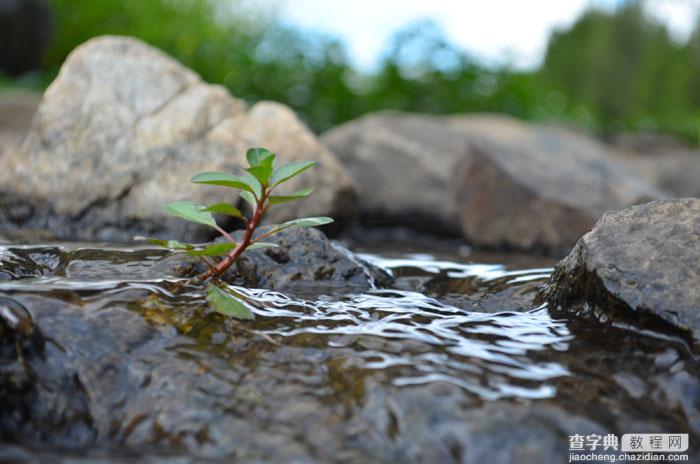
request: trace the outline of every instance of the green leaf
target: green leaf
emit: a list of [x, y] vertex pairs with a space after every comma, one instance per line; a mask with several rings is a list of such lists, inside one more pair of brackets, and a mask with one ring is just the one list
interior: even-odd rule
[[276, 155], [268, 150], [264, 148], [259, 147], [257, 148], [251, 148], [247, 150], [246, 157], [248, 162], [251, 167], [262, 166], [267, 166], [271, 168], [273, 166]]
[[180, 242], [176, 240], [169, 240], [150, 238], [141, 236], [137, 236], [133, 238], [138, 241], [147, 241], [148, 243], [173, 250], [191, 250], [195, 248], [194, 244]]
[[272, 174], [273, 170], [272, 166], [254, 166], [245, 170], [248, 172], [260, 182], [264, 186], [266, 186]]
[[282, 223], [279, 227], [284, 228], [293, 227], [291, 226], [300, 227], [313, 227], [328, 224], [333, 222], [333, 219], [329, 217], [310, 217], [308, 218], [302, 218]]
[[208, 246], [202, 249], [187, 251], [187, 254], [191, 256], [218, 256], [226, 254], [237, 246], [235, 243], [217, 243]]
[[209, 284], [207, 287], [207, 300], [211, 307], [217, 312], [223, 315], [245, 320], [251, 320], [255, 319], [255, 315], [241, 301], [230, 294], [224, 291], [215, 285]]
[[214, 218], [211, 213], [202, 211], [206, 207], [192, 202], [173, 202], [175, 203], [170, 203], [164, 206], [164, 209], [167, 214], [192, 222], [203, 224], [212, 227], [216, 228], [217, 225]]
[[252, 189], [252, 193], [257, 197], [255, 198], [260, 198], [262, 194], [262, 186], [260, 182], [256, 178], [250, 174], [246, 174], [242, 177], [248, 184]]
[[316, 161], [308, 161], [306, 162], [295, 162], [284, 165], [279, 168], [273, 173], [271, 178], [270, 183], [273, 187], [297, 175], [316, 164]]
[[241, 198], [242, 198], [248, 203], [249, 203], [254, 211], [257, 205], [257, 202], [253, 194], [247, 191], [243, 191], [239, 194]]
[[225, 203], [218, 203], [209, 206], [201, 211], [216, 213], [222, 214], [242, 219], [246, 219], [245, 218], [241, 211], [232, 205]]
[[333, 219], [329, 217], [312, 217], [308, 218], [303, 218], [285, 222], [277, 226], [269, 235], [275, 234], [287, 228], [292, 227], [313, 227], [328, 224], [333, 222]]
[[270, 204], [274, 205], [287, 202], [294, 201], [307, 197], [314, 191], [313, 187], [295, 192], [288, 195], [272, 196], [269, 197]]
[[273, 243], [265, 242], [256, 242], [249, 245], [246, 249], [246, 251], [251, 250], [262, 249], [272, 247], [277, 247], [278, 245]]
[[190, 181], [194, 183], [213, 185], [241, 189], [253, 193], [258, 197], [260, 197], [262, 187], [256, 178], [248, 174], [244, 176], [236, 176], [228, 173], [212, 172], [206, 172], [195, 175]]

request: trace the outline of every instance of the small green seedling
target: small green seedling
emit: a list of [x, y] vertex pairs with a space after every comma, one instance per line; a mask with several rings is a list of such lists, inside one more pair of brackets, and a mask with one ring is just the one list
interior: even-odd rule
[[[171, 203], [164, 206], [167, 214], [192, 222], [205, 225], [217, 230], [228, 242], [208, 245], [199, 245], [170, 240], [162, 240], [150, 239], [151, 243], [193, 256], [199, 256], [207, 265], [209, 269], [193, 278], [199, 282], [209, 282], [207, 288], [207, 300], [217, 312], [241, 319], [253, 319], [254, 315], [240, 300], [211, 282], [226, 272], [241, 254], [247, 250], [276, 246], [263, 240], [289, 227], [310, 227], [324, 225], [334, 221], [328, 217], [312, 217], [293, 220], [278, 225], [258, 237], [253, 238], [256, 229], [266, 213], [272, 206], [306, 198], [313, 192], [314, 188], [307, 188], [293, 193], [281, 194], [273, 194], [276, 188], [285, 182], [313, 166], [315, 161], [289, 163], [275, 169], [275, 154], [264, 148], [250, 148], [245, 155], [249, 165], [244, 176], [238, 176], [226, 173], [208, 172], [197, 174], [190, 180], [194, 183], [226, 187], [240, 190], [239, 196], [251, 206], [252, 213], [247, 218], [234, 204], [218, 203], [207, 206], [185, 201]], [[214, 213], [233, 217], [243, 222], [245, 229], [242, 240], [237, 243], [229, 233], [217, 224]]]

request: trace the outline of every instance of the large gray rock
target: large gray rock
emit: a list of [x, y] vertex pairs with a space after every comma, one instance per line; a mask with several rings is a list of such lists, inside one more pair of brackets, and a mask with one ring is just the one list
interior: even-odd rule
[[592, 314], [605, 314], [609, 317], [630, 319], [637, 323], [672, 326], [691, 333], [696, 341], [700, 339], [700, 288], [697, 284], [700, 277], [700, 199], [679, 199], [653, 202], [605, 214], [590, 232], [582, 237], [568, 256], [557, 265], [545, 295], [546, 299], [554, 309]]
[[602, 144], [586, 136], [560, 128], [528, 125], [512, 118], [454, 117], [449, 123], [471, 139], [471, 156], [465, 158], [457, 168], [458, 185], [457, 202], [460, 206], [460, 220], [466, 236], [479, 244], [490, 247], [504, 247], [520, 249], [539, 249], [558, 254], [565, 254], [582, 234], [589, 229], [604, 212], [651, 200], [665, 198], [664, 194], [611, 158], [610, 153]]
[[681, 140], [665, 134], [644, 133], [621, 134], [612, 139], [613, 156], [650, 183], [678, 198], [700, 197], [700, 152]]
[[467, 239], [477, 246], [537, 250], [558, 253], [566, 252], [584, 232], [606, 211], [649, 200], [664, 198], [664, 194], [611, 158], [609, 150], [595, 140], [563, 129], [529, 125], [508, 117], [492, 115], [451, 116], [445, 117], [392, 113], [381, 113], [364, 117], [333, 129], [322, 136], [322, 141], [337, 155], [359, 184], [362, 210], [368, 216], [385, 220], [394, 218], [409, 226], [419, 226], [432, 221], [436, 226], [450, 231], [461, 229]]
[[289, 189], [314, 185], [318, 190], [309, 199], [287, 207], [271, 209], [270, 219], [275, 222], [306, 215], [338, 215], [351, 213], [355, 191], [352, 182], [334, 156], [323, 147], [287, 106], [271, 102], [261, 102], [249, 108], [243, 101], [232, 97], [222, 86], [205, 84], [198, 76], [158, 50], [134, 38], [105, 36], [92, 39], [74, 50], [63, 65], [58, 76], [45, 93], [22, 151], [5, 155], [0, 161], [0, 191], [28, 201], [36, 208], [28, 225], [51, 228], [61, 237], [118, 240], [130, 239], [135, 233], [153, 233], [185, 238], [205, 238], [202, 228], [182, 227], [182, 222], [167, 219], [160, 205], [172, 201], [187, 199], [203, 202], [221, 201], [230, 191], [215, 187], [197, 186], [187, 181], [193, 174], [203, 171], [240, 172], [246, 149], [251, 146], [264, 146], [278, 153], [280, 163], [314, 159], [320, 164], [289, 184]]
[[460, 231], [457, 219], [458, 208], [454, 200], [457, 186], [454, 181], [454, 167], [467, 155], [467, 141], [462, 135], [446, 126], [446, 120], [442, 117], [414, 114], [390, 113], [386, 112], [368, 115], [332, 129], [322, 135], [321, 140], [333, 151], [357, 182], [361, 198], [361, 213], [371, 221], [378, 220], [379, 226], [394, 221], [408, 226], [433, 231], [452, 232]]

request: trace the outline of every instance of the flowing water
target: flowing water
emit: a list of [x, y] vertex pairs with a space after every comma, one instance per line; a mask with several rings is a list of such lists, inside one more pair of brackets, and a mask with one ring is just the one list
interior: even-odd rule
[[[180, 362], [197, 364], [207, 378], [201, 382], [200, 393], [217, 398], [208, 406], [244, 420], [248, 429], [294, 439], [311, 456], [322, 459], [328, 456], [318, 448], [328, 447], [333, 456], [346, 456], [352, 462], [358, 449], [385, 460], [397, 454], [372, 454], [372, 447], [410, 440], [420, 442], [441, 419], [433, 418], [433, 425], [416, 424], [413, 407], [424, 408], [423, 415], [441, 411], [459, 421], [470, 421], [470, 412], [493, 406], [512, 414], [510, 407], [547, 407], [567, 415], [563, 422], [600, 425], [607, 432], [618, 433], [659, 431], [686, 432], [700, 430], [697, 398], [693, 397], [700, 384], [696, 356], [681, 339], [602, 321], [568, 319], [552, 314], [546, 306], [533, 304], [533, 296], [550, 275], [552, 262], [534, 257], [434, 253], [430, 250], [407, 253], [367, 251], [359, 257], [388, 271], [397, 279], [394, 288], [298, 297], [268, 290], [230, 287], [244, 297], [257, 318], [252, 322], [229, 321], [209, 310], [199, 287], [176, 292], [177, 278], [149, 278], [148, 265], [161, 259], [164, 253], [152, 249], [61, 245], [1, 247], [0, 294], [21, 301], [32, 311], [32, 301], [55, 302], [86, 312], [105, 313], [111, 309], [124, 310], [166, 333], [151, 350], [163, 350]], [[137, 443], [137, 455], [154, 456], [160, 452], [161, 439], [139, 430], [140, 422], [158, 423], [164, 434], [174, 426], [161, 419], [147, 418], [134, 422], [131, 408], [120, 403], [113, 431], [83, 432], [74, 447], [67, 438], [51, 444], [67, 456], [80, 457], [90, 444]], [[6, 433], [5, 453], [21, 462], [46, 452], [22, 446], [23, 438]], [[226, 456], [226, 447], [212, 437], [200, 440], [216, 444], [210, 453], [204, 445], [175, 442], [176, 452]], [[34, 315], [39, 326], [59, 350], [79, 349], [62, 340], [66, 334], [52, 336], [51, 317]], [[146, 372], [156, 370], [162, 361], [150, 351], [137, 360]], [[312, 416], [316, 422], [304, 433], [296, 430], [301, 420]], [[326, 437], [320, 427], [330, 430], [337, 443]], [[207, 426], [208, 437], [217, 427], [204, 420]], [[156, 445], [152, 451], [143, 451], [143, 443]], [[291, 444], [279, 445], [289, 453]], [[568, 447], [565, 434], [560, 445]]]

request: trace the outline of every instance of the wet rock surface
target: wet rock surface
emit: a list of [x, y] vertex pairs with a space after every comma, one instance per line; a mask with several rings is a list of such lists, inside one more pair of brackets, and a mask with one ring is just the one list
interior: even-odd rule
[[274, 102], [261, 102], [249, 107], [220, 86], [206, 84], [193, 72], [158, 50], [134, 38], [105, 36], [92, 39], [73, 51], [44, 95], [22, 149], [7, 151], [0, 159], [0, 191], [14, 203], [21, 202], [32, 206], [32, 212], [23, 220], [7, 214], [4, 229], [18, 224], [26, 228], [50, 229], [58, 238], [117, 241], [129, 241], [136, 235], [158, 234], [202, 241], [211, 237], [206, 230], [196, 226], [183, 227], [181, 222], [167, 217], [160, 206], [170, 201], [189, 200], [210, 203], [221, 201], [222, 188], [197, 186], [186, 181], [194, 174], [205, 171], [240, 172], [245, 159], [245, 150], [252, 146], [264, 146], [278, 153], [280, 163], [316, 159], [319, 165], [289, 182], [290, 191], [315, 185], [317, 193], [306, 201], [270, 211], [269, 219], [275, 223], [302, 216], [329, 215], [338, 217], [351, 214], [354, 206], [354, 185], [334, 156], [324, 148], [288, 107]]
[[35, 324], [31, 314], [23, 305], [10, 298], [0, 297], [0, 400], [3, 405], [13, 405], [12, 408], [3, 407], [0, 413], [0, 421], [1, 427], [0, 438], [6, 439], [4, 431], [11, 428], [14, 422], [19, 418], [26, 416], [27, 408], [25, 392], [33, 389], [35, 377], [29, 364], [33, 359], [43, 356], [44, 352], [45, 341], [42, 334]]
[[583, 236], [569, 255], [557, 265], [545, 297], [554, 308], [583, 313], [603, 313], [610, 317], [630, 318], [636, 322], [657, 325], [663, 324], [688, 332], [696, 344], [700, 337], [700, 289], [697, 284], [700, 273], [700, 199], [681, 199], [652, 202], [615, 212], [606, 213], [589, 233]]
[[615, 159], [610, 149], [590, 137], [559, 128], [530, 125], [509, 117], [483, 114], [442, 117], [399, 113], [379, 113], [360, 118], [326, 132], [321, 139], [339, 158], [358, 183], [360, 190], [360, 209], [369, 220], [386, 223], [392, 220], [406, 226], [420, 228], [423, 224], [432, 225], [443, 233], [462, 233], [467, 240], [479, 247], [541, 251], [563, 256], [604, 212], [647, 201], [665, 198], [666, 193], [656, 188], [640, 175]]
[[[312, 281], [316, 256], [332, 263], [335, 248], [290, 249], [286, 264], [258, 249], [249, 260], [259, 287], [234, 287], [250, 302], [256, 321], [236, 321], [212, 312], [196, 285], [177, 290], [180, 280], [172, 275], [172, 256], [150, 248], [75, 246], [6, 246], [0, 266], [8, 275], [0, 284], [0, 398], [4, 406], [0, 412], [0, 459], [18, 463], [60, 459], [87, 462], [201, 462], [208, 459], [250, 462], [458, 462], [462, 463], [559, 462], [567, 460], [570, 435], [645, 432], [700, 433], [700, 372], [695, 353], [680, 339], [658, 337], [606, 323], [552, 318], [546, 309], [532, 306], [532, 292], [550, 277], [540, 258], [517, 267], [494, 264], [434, 259], [424, 255], [386, 257], [365, 253], [356, 258], [386, 269], [394, 279], [386, 289], [358, 288], [351, 277], [345, 290]], [[280, 249], [302, 238], [311, 244], [320, 239], [318, 230], [280, 234]], [[304, 269], [305, 287], [287, 287], [283, 277], [293, 263]], [[284, 293], [271, 284], [264, 279], [280, 279]], [[338, 269], [351, 264], [338, 258]], [[273, 262], [283, 269], [274, 275]], [[690, 461], [699, 455], [693, 447]]]
[[[277, 346], [259, 337], [248, 338], [232, 324], [223, 324], [215, 314], [191, 319], [192, 331], [185, 337], [165, 324], [158, 327], [126, 308], [99, 308], [40, 298], [17, 298], [30, 307], [41, 325], [50, 331], [52, 341], [41, 360], [29, 364], [36, 374], [22, 404], [26, 415], [13, 422], [2, 421], [5, 440], [24, 442], [39, 438], [45, 445], [78, 449], [120, 443], [127, 447], [157, 446], [198, 458], [234, 457], [246, 460], [368, 460], [372, 462], [393, 462], [406, 459], [421, 462], [477, 462], [489, 455], [492, 462], [506, 462], [519, 457], [521, 462], [537, 462], [565, 454], [568, 433], [582, 427], [598, 434], [606, 430], [596, 423], [569, 414], [554, 406], [535, 407], [503, 401], [464, 410], [465, 394], [458, 386], [442, 383], [391, 391], [381, 384], [380, 376], [352, 366], [353, 349], [307, 346]], [[16, 401], [11, 408], [4, 413], [15, 413]]]
[[[283, 231], [269, 240], [278, 246], [249, 252], [236, 263], [236, 275], [229, 276], [228, 282], [239, 282], [247, 287], [266, 288], [277, 291], [309, 294], [347, 292], [353, 289], [360, 291], [375, 287], [388, 287], [393, 279], [383, 270], [366, 262], [341, 245], [330, 241], [318, 229], [292, 228]], [[233, 235], [237, 239], [243, 234], [239, 232]], [[260, 233], [264, 233], [266, 229], [261, 229]]]
[[538, 306], [535, 302], [541, 290], [543, 280], [549, 277], [554, 262], [551, 258], [522, 255], [518, 257], [510, 254], [510, 261], [514, 263], [521, 259], [526, 263], [527, 269], [517, 270], [510, 270], [498, 262], [505, 256], [491, 253], [473, 255], [482, 264], [461, 264], [454, 261], [454, 255], [448, 253], [442, 254], [437, 250], [433, 250], [435, 258], [426, 259], [418, 256], [408, 259], [401, 257], [389, 258], [397, 254], [383, 251], [389, 255], [377, 260], [371, 255], [361, 257], [389, 271], [394, 280], [392, 285], [403, 290], [420, 293], [436, 299], [442, 303], [469, 311], [489, 313], [508, 312], [527, 312]]

